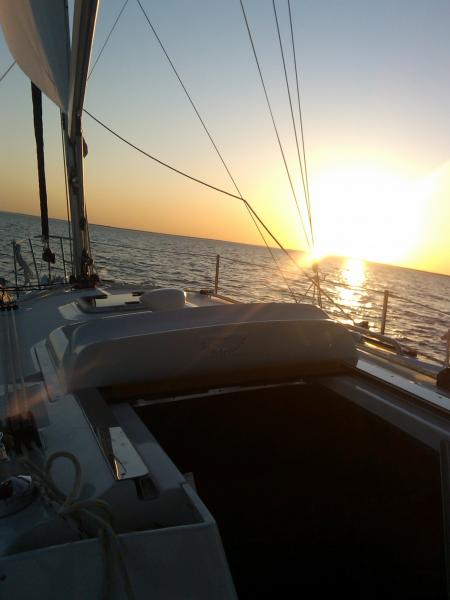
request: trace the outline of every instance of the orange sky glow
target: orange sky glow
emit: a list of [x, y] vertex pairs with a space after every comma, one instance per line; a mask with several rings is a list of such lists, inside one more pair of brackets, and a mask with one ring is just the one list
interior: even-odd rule
[[[438, 1], [425, 22], [420, 1], [398, 2], [408, 11], [395, 13], [387, 0], [364, 8], [349, 0], [355, 31], [369, 27], [354, 36], [333, 27], [335, 19], [343, 19], [343, 28], [352, 25], [328, 3], [304, 7], [304, 19], [298, 21], [303, 71], [304, 107], [310, 192], [315, 244], [312, 257], [338, 255], [450, 274], [450, 85], [441, 83], [443, 73], [450, 72], [450, 39], [441, 24], [446, 7]], [[182, 43], [163, 5], [155, 7], [155, 18], [176, 62], [206, 119], [244, 195], [286, 248], [308, 250], [298, 215], [266, 111], [242, 26], [231, 8], [218, 1], [207, 15], [210, 58], [195, 31], [183, 33]], [[89, 85], [85, 104], [92, 112], [143, 149], [193, 175], [234, 193], [231, 183], [178, 87], [148, 37], [148, 32], [129, 7]], [[172, 173], [118, 142], [85, 115], [83, 128], [90, 149], [85, 164], [86, 198], [90, 222], [126, 228], [258, 244], [263, 243], [243, 204]], [[36, 162], [28, 81], [16, 66], [0, 86], [2, 146], [0, 150], [0, 210], [38, 214]], [[255, 2], [247, 4], [290, 167], [305, 223], [307, 218], [296, 155], [278, 63], [270, 62], [277, 48], [264, 45], [264, 33], [269, 27], [270, 5], [259, 10]], [[44, 105], [46, 161], [50, 216], [65, 219], [66, 211], [58, 110], [46, 99]], [[122, 3], [117, 0], [101, 5], [94, 58]], [[234, 44], [246, 54], [245, 62], [233, 57], [228, 38], [223, 33], [224, 22], [232, 28]], [[0, 76], [11, 62], [4, 40], [0, 39]], [[410, 29], [418, 24], [437, 40], [435, 50], [426, 34], [410, 39]], [[128, 57], [123, 54], [123, 40], [134, 35]], [[179, 2], [180, 24], [185, 10], [197, 11], [196, 3], [189, 9]], [[418, 55], [433, 68], [419, 70]], [[235, 60], [227, 66], [224, 56]], [[322, 28], [324, 39], [316, 40]], [[199, 2], [199, 16], [205, 7]], [[388, 12], [393, 23], [385, 22]]]

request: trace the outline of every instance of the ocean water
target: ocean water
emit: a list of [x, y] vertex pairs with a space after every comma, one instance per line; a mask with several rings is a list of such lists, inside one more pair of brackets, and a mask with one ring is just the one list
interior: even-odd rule
[[[214, 288], [216, 258], [219, 254], [219, 293], [241, 301], [294, 301], [292, 293], [298, 300], [307, 301], [316, 300], [310, 278], [313, 274], [309, 266], [298, 271], [280, 250], [274, 250], [277, 267], [266, 248], [257, 246], [91, 225], [90, 234], [93, 254], [97, 271], [101, 279], [130, 283], [134, 285], [179, 286], [195, 289]], [[357, 323], [368, 321], [370, 329], [380, 331], [384, 291], [389, 290], [388, 307], [385, 334], [418, 351], [420, 357], [443, 364], [447, 343], [442, 339], [450, 327], [450, 277], [446, 276], [350, 259], [328, 258], [320, 262], [320, 271], [323, 305], [329, 314], [344, 320], [350, 317]], [[15, 285], [14, 266], [12, 244], [13, 240], [21, 244], [21, 254], [31, 270], [30, 286], [36, 285], [37, 276], [41, 279], [48, 276], [48, 266], [41, 260], [40, 231], [40, 218], [31, 216], [0, 212], [0, 277], [4, 277], [9, 285]], [[70, 261], [70, 243], [66, 240], [53, 239], [50, 247], [56, 255], [56, 263], [51, 272], [51, 277], [64, 277], [62, 255]], [[51, 235], [68, 237], [67, 222], [50, 219]], [[17, 284], [24, 284], [24, 270], [19, 269]], [[300, 253], [294, 253], [298, 262], [303, 264], [305, 257]], [[35, 266], [29, 243], [31, 237], [35, 254]]]

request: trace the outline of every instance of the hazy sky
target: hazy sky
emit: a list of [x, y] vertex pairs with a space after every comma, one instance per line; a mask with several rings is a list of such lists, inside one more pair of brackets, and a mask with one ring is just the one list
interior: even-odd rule
[[[337, 253], [442, 272], [450, 273], [450, 201], [450, 2], [439, 0], [291, 0], [299, 68], [314, 228], [318, 254]], [[141, 0], [242, 191], [278, 237], [290, 248], [306, 247], [265, 101], [238, 0]], [[212, 184], [235, 191], [135, 1], [130, 1], [88, 84], [86, 108], [144, 150]], [[83, 127], [90, 151], [85, 164], [88, 212], [91, 222], [170, 233], [261, 243], [258, 233], [241, 203], [181, 178], [123, 145], [86, 116]], [[0, 209], [38, 214], [36, 163], [29, 82], [16, 66], [0, 85]], [[299, 198], [303, 202], [290, 113], [271, 0], [244, 0], [261, 66]], [[50, 216], [65, 217], [65, 203], [58, 109], [47, 100], [44, 107], [46, 155]], [[105, 0], [101, 3], [93, 55], [95, 59], [124, 1]], [[276, 1], [293, 92], [294, 81], [286, 0]], [[12, 63], [4, 39], [0, 37], [0, 75]]]

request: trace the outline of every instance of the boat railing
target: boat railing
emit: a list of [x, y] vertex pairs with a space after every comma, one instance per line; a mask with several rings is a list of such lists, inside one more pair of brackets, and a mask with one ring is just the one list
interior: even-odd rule
[[[126, 251], [139, 251], [144, 261], [147, 254], [172, 255], [179, 259], [186, 258], [185, 264], [181, 265], [176, 274], [177, 279], [188, 288], [196, 289], [230, 301], [269, 301], [278, 298], [300, 302], [309, 301], [321, 305], [332, 316], [360, 335], [370, 343], [379, 344], [399, 355], [416, 357], [419, 352], [411, 345], [417, 343], [403, 337], [397, 323], [409, 307], [420, 308], [425, 312], [414, 311], [409, 317], [423, 326], [424, 316], [433, 313], [448, 321], [450, 313], [386, 289], [379, 289], [337, 281], [328, 275], [316, 279], [310, 275], [304, 276], [305, 270], [295, 270], [270, 261], [250, 260], [209, 252], [196, 252], [173, 249], [139, 247], [96, 239], [97, 266], [108, 260], [108, 254], [102, 247]], [[71, 268], [71, 239], [66, 236], [51, 235], [50, 239], [55, 257], [55, 263], [45, 262], [42, 257], [44, 246], [40, 235], [12, 242], [15, 285], [7, 288], [18, 293], [23, 290], [43, 289], [56, 283], [69, 283]], [[433, 343], [432, 354], [420, 347], [420, 356], [430, 361], [448, 366], [450, 336], [444, 326], [444, 343]], [[153, 266], [152, 281], [157, 285], [172, 285], [168, 271], [159, 269], [158, 277]], [[238, 265], [248, 273], [248, 284], [243, 286], [242, 271], [238, 278], [228, 270], [227, 265], [231, 267]], [[274, 274], [259, 282], [255, 272]], [[430, 335], [436, 337], [436, 328], [430, 327]], [[439, 345], [444, 348], [442, 353], [437, 350]]]
[[10, 254], [4, 250], [0, 251], [0, 257], [12, 256], [13, 269], [3, 274], [9, 280], [12, 274], [14, 278], [14, 285], [7, 285], [8, 289], [18, 296], [25, 291], [40, 290], [52, 285], [69, 283], [71, 271], [71, 238], [64, 236], [50, 235], [51, 251], [46, 257], [43, 253], [47, 246], [40, 236], [36, 236], [12, 241]]
[[[321, 305], [336, 318], [341, 321], [350, 329], [360, 334], [365, 341], [373, 345], [378, 345], [401, 356], [416, 358], [419, 354], [424, 358], [435, 363], [441, 363], [445, 366], [449, 367], [450, 351], [450, 330], [446, 329], [442, 337], [445, 342], [444, 347], [445, 356], [441, 361], [434, 355], [421, 348], [420, 351], [410, 345], [415, 342], [403, 343], [393, 336], [386, 333], [388, 320], [389, 302], [391, 301], [391, 316], [394, 320], [398, 315], [399, 310], [404, 311], [406, 306], [420, 307], [429, 314], [430, 312], [450, 320], [450, 313], [425, 304], [387, 289], [382, 290], [364, 286], [350, 285], [327, 277], [323, 280], [319, 280], [319, 286], [328, 293], [321, 296]], [[243, 264], [249, 266], [263, 266], [247, 261], [216, 255], [213, 294], [230, 300], [228, 295], [219, 296], [221, 260]], [[282, 271], [284, 277], [292, 280], [298, 277], [300, 273], [285, 269], [277, 269]], [[347, 305], [339, 290], [346, 290], [353, 294], [352, 302]], [[309, 293], [318, 298], [317, 292], [311, 284], [302, 299]], [[342, 318], [341, 304], [338, 309], [336, 305], [343, 300], [343, 307], [349, 319]], [[370, 302], [357, 302], [369, 294]], [[381, 305], [375, 305], [374, 298], [381, 298]], [[416, 321], [421, 320], [421, 313], [415, 312]], [[276, 266], [271, 265], [272, 270], [277, 270]], [[397, 327], [394, 335], [398, 335]]]

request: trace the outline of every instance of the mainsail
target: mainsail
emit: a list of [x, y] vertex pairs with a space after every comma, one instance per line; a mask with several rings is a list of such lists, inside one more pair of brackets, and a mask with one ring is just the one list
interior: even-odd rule
[[64, 113], [68, 113], [69, 97], [69, 32], [66, 13], [65, 0], [0, 0], [0, 21], [9, 50], [20, 67], [36, 86], [42, 90], [49, 98], [59, 106]]
[[[73, 253], [73, 275], [75, 280], [90, 284], [93, 274], [83, 188], [83, 150], [85, 146], [81, 124], [81, 120], [88, 70], [99, 0], [75, 0], [73, 19], [72, 46], [70, 42], [67, 5], [66, 0], [0, 0], [0, 20], [9, 49], [18, 64], [35, 86], [43, 92], [60, 107], [62, 114], [62, 126], [65, 145], [66, 169], [70, 176], [68, 180], [68, 190], [71, 218]], [[38, 162], [40, 166], [40, 182], [44, 181], [42, 136], [40, 131], [36, 138], [38, 145]], [[46, 213], [45, 189], [41, 187], [41, 214]], [[48, 231], [43, 226], [43, 235], [48, 237]], [[47, 261], [51, 253], [44, 256]]]

